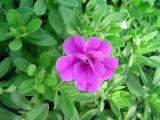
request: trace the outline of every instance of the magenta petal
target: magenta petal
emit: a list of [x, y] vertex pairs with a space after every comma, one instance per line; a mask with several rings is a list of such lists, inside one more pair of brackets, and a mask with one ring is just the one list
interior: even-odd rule
[[109, 79], [113, 76], [114, 72], [114, 69], [112, 69], [106, 68], [106, 70], [104, 74], [102, 75], [101, 80], [105, 80]]
[[100, 80], [97, 79], [96, 81], [92, 82], [88, 82], [86, 89], [86, 91], [91, 92], [96, 92], [99, 88], [100, 84]]
[[75, 81], [75, 87], [80, 90], [85, 91], [86, 90], [87, 82], [85, 81]]
[[74, 55], [75, 57], [82, 61], [86, 64], [89, 64], [93, 71], [94, 69], [94, 67], [91, 61], [85, 54], [78, 53]]
[[96, 91], [98, 89], [99, 83], [100, 82], [97, 82], [99, 79], [95, 74], [93, 70], [92, 69], [88, 63], [88, 65], [81, 62], [79, 62], [75, 64], [74, 67], [74, 71], [73, 69], [74, 73], [74, 77], [76, 82], [76, 88], [80, 89], [81, 90], [85, 90], [91, 92]]
[[84, 62], [87, 62], [88, 61], [88, 57], [84, 54], [78, 53], [73, 55], [75, 56], [75, 57], [80, 60]]
[[85, 43], [83, 39], [80, 35], [75, 35], [73, 36], [68, 38], [64, 41], [63, 48], [64, 52], [68, 55], [71, 54], [80, 53], [84, 53], [85, 47]]
[[87, 84], [86, 91], [91, 92], [96, 92], [99, 88], [100, 84], [100, 80], [98, 76], [96, 76], [92, 73], [89, 74], [92, 76], [87, 76], [91, 79], [88, 79]]
[[96, 51], [100, 51], [106, 54], [106, 55], [110, 53], [109, 52], [113, 49], [112, 48], [111, 44], [107, 43], [109, 42], [103, 41], [99, 38], [95, 37], [90, 37], [87, 42], [86, 45], [86, 51], [95, 50]]
[[95, 75], [99, 77], [103, 75], [105, 73], [106, 69], [102, 63], [98, 61], [92, 61], [92, 63], [94, 67], [94, 71]]
[[81, 62], [79, 62], [75, 64], [74, 67], [73, 71], [74, 75], [75, 83], [76, 88], [78, 88], [80, 90], [85, 90], [87, 85], [87, 81], [84, 79], [85, 71], [86, 70], [88, 66], [87, 66], [83, 63]]
[[78, 61], [77, 60], [74, 56], [63, 56], [59, 58], [56, 63], [56, 68], [59, 73], [62, 80], [65, 81], [69, 81], [73, 80], [73, 68], [74, 64]]
[[93, 59], [101, 61], [104, 60], [104, 59], [106, 56], [107, 55], [103, 53], [105, 52], [98, 51], [94, 51], [92, 50], [88, 52], [89, 55], [93, 57]]
[[112, 45], [105, 41], [101, 42], [101, 43], [98, 49], [98, 50], [103, 52], [107, 54], [109, 54], [109, 51], [110, 53], [112, 49]]
[[114, 57], [108, 56], [110, 57], [104, 58], [106, 59], [102, 62], [105, 68], [106, 69], [104, 74], [103, 75], [101, 79], [106, 80], [112, 77], [114, 73], [114, 71], [118, 65], [118, 59]]
[[109, 56], [105, 58], [103, 62], [102, 62], [104, 66], [108, 68], [115, 69], [118, 65], [118, 59], [114, 57]]
[[95, 37], [91, 37], [87, 40], [86, 45], [86, 51], [95, 50], [97, 50], [99, 47], [102, 41], [100, 38]]

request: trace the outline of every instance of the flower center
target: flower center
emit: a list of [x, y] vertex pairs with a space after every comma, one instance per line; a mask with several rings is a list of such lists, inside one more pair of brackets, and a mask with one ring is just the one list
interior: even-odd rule
[[85, 54], [86, 58], [84, 61], [84, 63], [88, 64], [90, 63], [88, 62], [93, 60], [93, 57], [89, 54]]
[[85, 54], [87, 58], [91, 60], [92, 59], [94, 58], [90, 55], [88, 54]]

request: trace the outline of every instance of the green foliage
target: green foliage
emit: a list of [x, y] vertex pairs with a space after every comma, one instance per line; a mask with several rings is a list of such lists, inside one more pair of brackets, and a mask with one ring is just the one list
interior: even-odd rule
[[[160, 36], [159, 32], [160, 22], [160, 0], [0, 0], [0, 120], [64, 120], [68, 119], [73, 120], [134, 120], [138, 119], [143, 120], [159, 120], [160, 118], [160, 63]], [[115, 72], [114, 76], [109, 81], [102, 81], [100, 89], [95, 93], [83, 92], [76, 89], [73, 82], [62, 82], [55, 69], [55, 63], [58, 57], [63, 55], [62, 46], [64, 39], [75, 34], [79, 34], [86, 38], [93, 36], [97, 36], [112, 44], [113, 49], [111, 54], [119, 59], [119, 65]]]
[[11, 63], [11, 59], [8, 57], [6, 57], [0, 64], [0, 78], [4, 76], [8, 71], [10, 67]]

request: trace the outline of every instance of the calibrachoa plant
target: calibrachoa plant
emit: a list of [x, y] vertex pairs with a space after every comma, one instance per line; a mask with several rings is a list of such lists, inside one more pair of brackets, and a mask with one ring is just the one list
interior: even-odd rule
[[114, 71], [118, 64], [118, 60], [116, 58], [112, 57], [111, 57], [109, 53], [111, 52], [112, 48], [111, 44], [102, 40], [99, 38], [95, 37], [91, 37], [85, 42], [81, 36], [79, 35], [75, 35], [66, 39], [63, 45], [63, 49], [66, 56], [63, 56], [58, 59], [56, 63], [56, 67], [63, 81], [68, 81], [75, 80], [75, 85], [79, 90], [83, 90], [91, 92], [96, 92], [99, 87], [101, 79], [102, 80], [106, 80], [110, 78], [114, 73]]
[[160, 0], [0, 0], [0, 120], [160, 120]]

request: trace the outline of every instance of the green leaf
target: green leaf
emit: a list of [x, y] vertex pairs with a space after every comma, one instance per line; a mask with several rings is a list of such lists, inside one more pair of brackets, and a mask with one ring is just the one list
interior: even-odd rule
[[160, 56], [153, 56], [149, 57], [149, 58], [141, 55], [141, 56], [138, 57], [138, 62], [143, 65], [146, 65], [157, 68], [160, 67], [160, 59], [159, 61]]
[[19, 85], [19, 89], [18, 89], [21, 94], [25, 94], [31, 91], [34, 87], [35, 83], [35, 79], [33, 78], [29, 79], [28, 79], [24, 81]]
[[62, 117], [59, 112], [54, 110], [55, 111], [50, 111], [47, 117], [47, 120], [53, 120], [54, 117], [54, 120], [62, 120]]
[[93, 7], [94, 9], [94, 7], [96, 4], [97, 0], [92, 0], [88, 1], [86, 8], [86, 10], [89, 12]]
[[21, 70], [26, 72], [29, 65], [31, 64], [30, 61], [27, 60], [23, 58], [14, 58], [14, 63], [17, 67], [18, 68]]
[[155, 31], [146, 35], [141, 38], [143, 42], [144, 41], [146, 43], [155, 37], [158, 33], [159, 32]]
[[149, 104], [145, 105], [145, 106], [144, 110], [145, 108], [144, 113], [144, 120], [151, 120], [152, 119], [152, 115], [153, 111], [152, 113], [151, 108]]
[[[18, 10], [21, 15], [21, 19], [22, 19], [24, 24], [28, 23], [29, 20], [31, 16], [34, 12], [32, 8], [30, 7], [21, 7], [19, 8], [18, 9]], [[21, 0], [24, 1], [26, 0]]]
[[57, 78], [56, 80], [55, 76], [49, 74], [47, 75], [46, 75], [44, 79], [44, 83], [49, 86], [56, 86], [57, 84]]
[[23, 24], [22, 23], [21, 17], [18, 11], [13, 9], [10, 9], [6, 14], [6, 18], [8, 22], [11, 26], [18, 27]]
[[43, 69], [47, 69], [51, 62], [51, 58], [49, 54], [47, 52], [43, 52], [40, 56], [39, 62], [39, 66], [45, 68]]
[[3, 90], [1, 86], [0, 89], [0, 95], [3, 94]]
[[120, 108], [122, 108], [126, 107], [126, 108], [130, 106], [131, 102], [130, 102], [132, 97], [129, 92], [122, 90], [118, 90], [120, 91], [116, 91], [112, 93], [112, 98], [115, 102], [116, 100], [116, 102]]
[[148, 101], [153, 110], [154, 113], [156, 110], [156, 113], [160, 113], [160, 99], [158, 95], [156, 94], [152, 94], [151, 96], [150, 94]]
[[1, 100], [3, 104], [9, 107], [14, 109], [18, 109], [18, 108], [15, 104], [11, 98], [11, 93], [6, 93], [4, 92], [0, 97]]
[[3, 5], [6, 10], [8, 10], [12, 8], [14, 8], [14, 6], [13, 1], [7, 0], [3, 0]]
[[34, 10], [36, 15], [41, 15], [45, 14], [47, 6], [46, 5], [44, 1], [45, 0], [37, 0], [34, 5]]
[[115, 77], [113, 82], [109, 85], [107, 91], [109, 92], [115, 89], [116, 88], [121, 86], [126, 82], [127, 78], [126, 76], [119, 76]]
[[91, 120], [98, 112], [98, 110], [96, 109], [92, 109], [88, 111], [81, 117], [81, 120]]
[[[52, 87], [46, 86], [45, 87], [45, 92], [43, 94], [44, 98], [50, 101], [54, 101], [54, 100], [55, 98], [55, 93], [56, 93], [53, 89]], [[54, 108], [56, 105], [56, 103], [54, 102]]]
[[11, 63], [11, 59], [8, 57], [4, 59], [0, 64], [0, 78], [4, 76], [8, 71], [10, 67]]
[[59, 15], [59, 11], [56, 10], [58, 9], [53, 8], [52, 9], [51, 8], [49, 12], [48, 19], [49, 23], [54, 30], [58, 33], [61, 33], [63, 31], [64, 27], [62, 18], [60, 14]]
[[50, 46], [54, 46], [56, 43], [56, 41], [54, 37], [48, 34], [44, 34], [43, 36], [38, 37], [36, 37], [40, 35], [36, 33], [37, 34], [30, 35], [26, 38], [28, 42], [29, 42], [36, 45], [41, 46], [45, 46], [43, 47]]
[[131, 120], [131, 119], [135, 114], [137, 106], [136, 105], [132, 105], [129, 109], [126, 115], [124, 120]]
[[78, 93], [76, 97], [75, 95], [75, 101], [82, 102], [91, 102], [97, 100], [97, 98], [96, 94], [92, 93], [80, 92], [79, 91], [79, 95]]
[[74, 96], [78, 95], [79, 91], [75, 88], [75, 86], [73, 82], [72, 83], [64, 84], [61, 86], [64, 92], [65, 93], [71, 95], [69, 96]]
[[97, 28], [102, 19], [105, 15], [106, 13], [107, 5], [105, 4], [101, 4], [103, 5], [99, 5], [98, 8], [97, 6], [93, 14], [94, 26], [96, 28]]
[[38, 93], [43, 94], [45, 92], [45, 88], [43, 84], [42, 83], [38, 83], [37, 85], [36, 83], [35, 89]]
[[46, 120], [47, 115], [49, 110], [49, 105], [47, 104], [41, 104], [36, 106], [27, 113], [26, 118], [28, 120]]
[[155, 64], [156, 67], [160, 67], [160, 56], [151, 56], [150, 58], [149, 56], [149, 61], [150, 59], [152, 65], [152, 63]]
[[151, 81], [152, 80], [149, 80], [146, 76], [146, 75], [142, 69], [141, 66], [138, 65], [139, 75], [144, 85], [147, 86], [150, 91], [154, 90], [153, 89], [153, 85]]
[[6, 90], [5, 88], [5, 92], [7, 92], [11, 93], [15, 91], [16, 91], [16, 86], [14, 85], [10, 85]]
[[113, 12], [111, 13], [104, 18], [100, 24], [100, 26], [104, 27], [113, 22], [119, 22], [125, 20], [127, 16], [127, 13], [125, 12]]
[[79, 24], [78, 15], [77, 17], [76, 11], [74, 11], [71, 9], [66, 7], [60, 6], [59, 9], [62, 16], [63, 20], [65, 24], [66, 25], [75, 30], [77, 29], [77, 27]]
[[75, 113], [76, 108], [75, 107], [72, 102], [71, 102], [69, 98], [66, 94], [62, 93], [61, 94], [61, 95], [58, 101], [58, 104], [60, 108], [66, 117], [70, 119], [74, 119]]
[[129, 7], [127, 8], [130, 15], [132, 17], [136, 19], [141, 19], [142, 18], [142, 14], [141, 13], [137, 8]]
[[0, 120], [20, 120], [20, 117], [14, 113], [11, 112], [2, 108], [0, 108]]
[[141, 53], [143, 54], [152, 52], [158, 50], [160, 50], [160, 43], [159, 39], [154, 39], [148, 42], [148, 43], [143, 45], [142, 43], [143, 46], [141, 46]]
[[129, 73], [128, 77], [129, 75], [127, 82], [126, 80], [126, 84], [131, 93], [138, 97], [143, 97], [144, 95], [144, 91], [140, 83], [140, 81], [138, 77], [130, 73]]
[[119, 106], [117, 104], [113, 99], [109, 98], [108, 101], [109, 99], [109, 103], [113, 112], [117, 117], [117, 118], [121, 119], [121, 114]]
[[159, 75], [160, 71], [160, 68], [157, 68], [154, 75], [153, 81], [152, 81], [154, 85], [160, 85], [160, 73]]
[[8, 39], [7, 35], [8, 31], [8, 28], [4, 26], [1, 26], [0, 31], [0, 41], [3, 41]]
[[27, 74], [32, 77], [33, 76], [34, 76], [37, 70], [37, 68], [35, 64], [32, 64], [28, 66], [27, 70]]
[[36, 18], [32, 20], [31, 20], [26, 27], [27, 32], [32, 33], [32, 32], [36, 32], [40, 27], [42, 23], [41, 19]]
[[77, 0], [57, 0], [58, 3], [65, 6], [70, 7], [78, 7], [79, 5], [79, 1]]
[[19, 5], [20, 9], [22, 7], [31, 7], [33, 3], [33, 1], [31, 0], [21, 0], [20, 3], [20, 7]]
[[12, 101], [16, 104], [15, 105], [22, 109], [27, 110], [31, 109], [31, 105], [30, 105], [28, 100], [23, 96], [17, 92], [13, 92], [11, 93], [11, 97]]
[[9, 43], [9, 47], [12, 51], [16, 51], [22, 48], [22, 43], [20, 39], [16, 39], [14, 40]]

